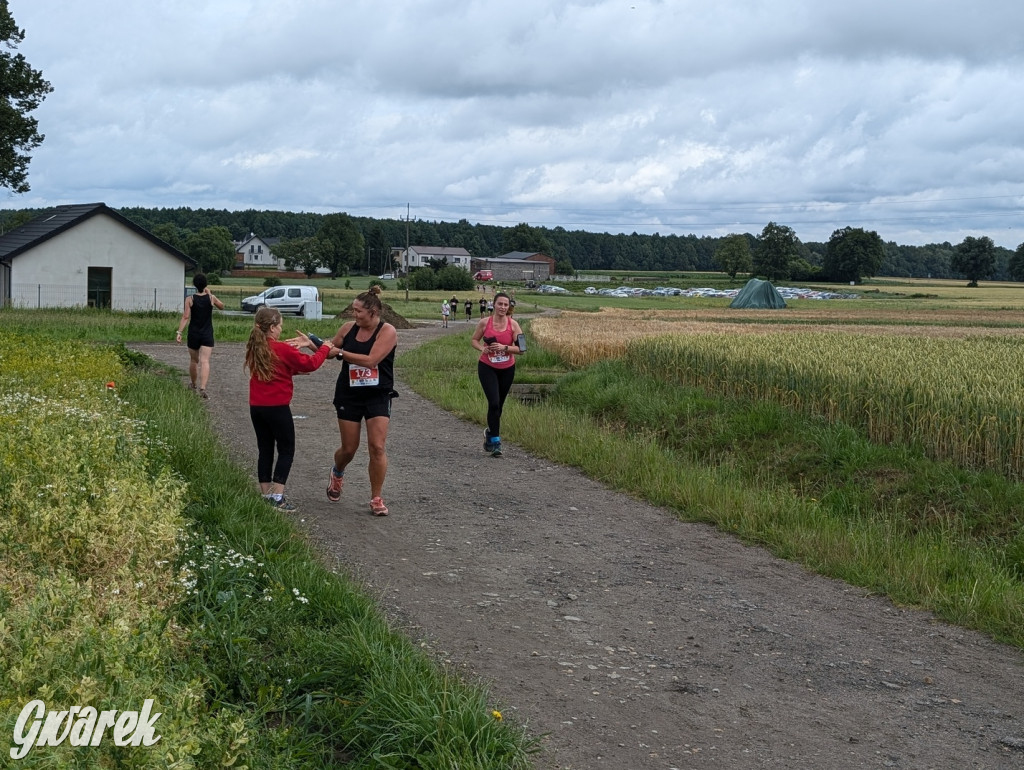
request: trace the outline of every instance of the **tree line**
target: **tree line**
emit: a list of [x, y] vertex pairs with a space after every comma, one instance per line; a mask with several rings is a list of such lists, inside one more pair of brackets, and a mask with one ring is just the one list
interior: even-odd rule
[[[724, 271], [732, 275], [757, 275], [775, 281], [859, 282], [866, 277], [878, 276], [989, 280], [1024, 280], [1024, 243], [1014, 251], [994, 245], [989, 237], [969, 237], [956, 246], [947, 242], [916, 246], [885, 242], [875, 232], [849, 227], [836, 230], [828, 242], [801, 242], [792, 229], [771, 221], [759, 234], [741, 233], [724, 236], [614, 234], [541, 227], [522, 223], [512, 227], [454, 222], [357, 217], [345, 213], [325, 214], [280, 211], [125, 207], [118, 212], [194, 259], [208, 272], [231, 270], [235, 260], [235, 244], [254, 234], [264, 238], [281, 238], [274, 253], [286, 259], [292, 267], [312, 275], [318, 267], [326, 267], [332, 275], [387, 272], [401, 266], [390, 264], [392, 247], [411, 245], [463, 247], [475, 258], [495, 257], [511, 251], [538, 251], [555, 258], [559, 274], [581, 270], [698, 272]], [[44, 212], [43, 208], [0, 211], [0, 227], [4, 232]]]

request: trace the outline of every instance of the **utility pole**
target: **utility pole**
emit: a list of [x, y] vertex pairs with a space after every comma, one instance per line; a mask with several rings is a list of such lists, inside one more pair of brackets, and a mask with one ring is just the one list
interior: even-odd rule
[[406, 234], [405, 263], [405, 301], [409, 302], [409, 281], [410, 277], [409, 272], [409, 250], [410, 246], [409, 241], [409, 204], [407, 201]]

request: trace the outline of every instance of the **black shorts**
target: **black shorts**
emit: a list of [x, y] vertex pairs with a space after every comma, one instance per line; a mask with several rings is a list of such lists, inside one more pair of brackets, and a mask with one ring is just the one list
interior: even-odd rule
[[365, 419], [380, 417], [390, 418], [392, 397], [397, 394], [393, 392], [381, 391], [374, 394], [348, 398], [335, 403], [338, 420], [360, 422]]
[[198, 350], [202, 347], [214, 347], [214, 340], [213, 335], [200, 335], [194, 336], [190, 334], [187, 338], [187, 348], [191, 350]]

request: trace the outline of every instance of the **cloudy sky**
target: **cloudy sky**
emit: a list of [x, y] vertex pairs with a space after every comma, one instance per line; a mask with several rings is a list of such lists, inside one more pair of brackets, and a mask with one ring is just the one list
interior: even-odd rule
[[760, 231], [770, 220], [791, 227], [802, 241], [824, 241], [837, 227], [866, 227], [897, 243], [959, 242], [967, 235], [987, 235], [1009, 249], [1024, 241], [1024, 3], [1019, 0], [664, 0], [177, 0], [171, 4], [98, 0], [9, 0], [10, 11], [27, 36], [18, 50], [55, 88], [35, 115], [46, 138], [29, 167], [32, 190], [21, 196], [0, 190], [0, 208], [103, 201], [112, 206], [254, 208], [400, 218], [474, 222], [510, 226], [520, 222], [572, 230], [707, 235]]

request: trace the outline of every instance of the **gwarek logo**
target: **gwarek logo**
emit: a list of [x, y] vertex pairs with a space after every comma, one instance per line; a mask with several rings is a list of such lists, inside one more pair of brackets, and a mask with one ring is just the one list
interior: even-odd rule
[[104, 737], [104, 732], [110, 727], [114, 744], [118, 746], [151, 746], [161, 739], [160, 735], [154, 735], [154, 724], [163, 712], [152, 713], [153, 699], [146, 699], [141, 711], [124, 710], [119, 714], [117, 710], [98, 711], [92, 706], [80, 707], [75, 705], [66, 711], [48, 711], [43, 700], [31, 700], [22, 710], [16, 723], [13, 736], [15, 747], [10, 749], [11, 759], [22, 759], [35, 746], [57, 746], [67, 739], [71, 746], [98, 746]]

